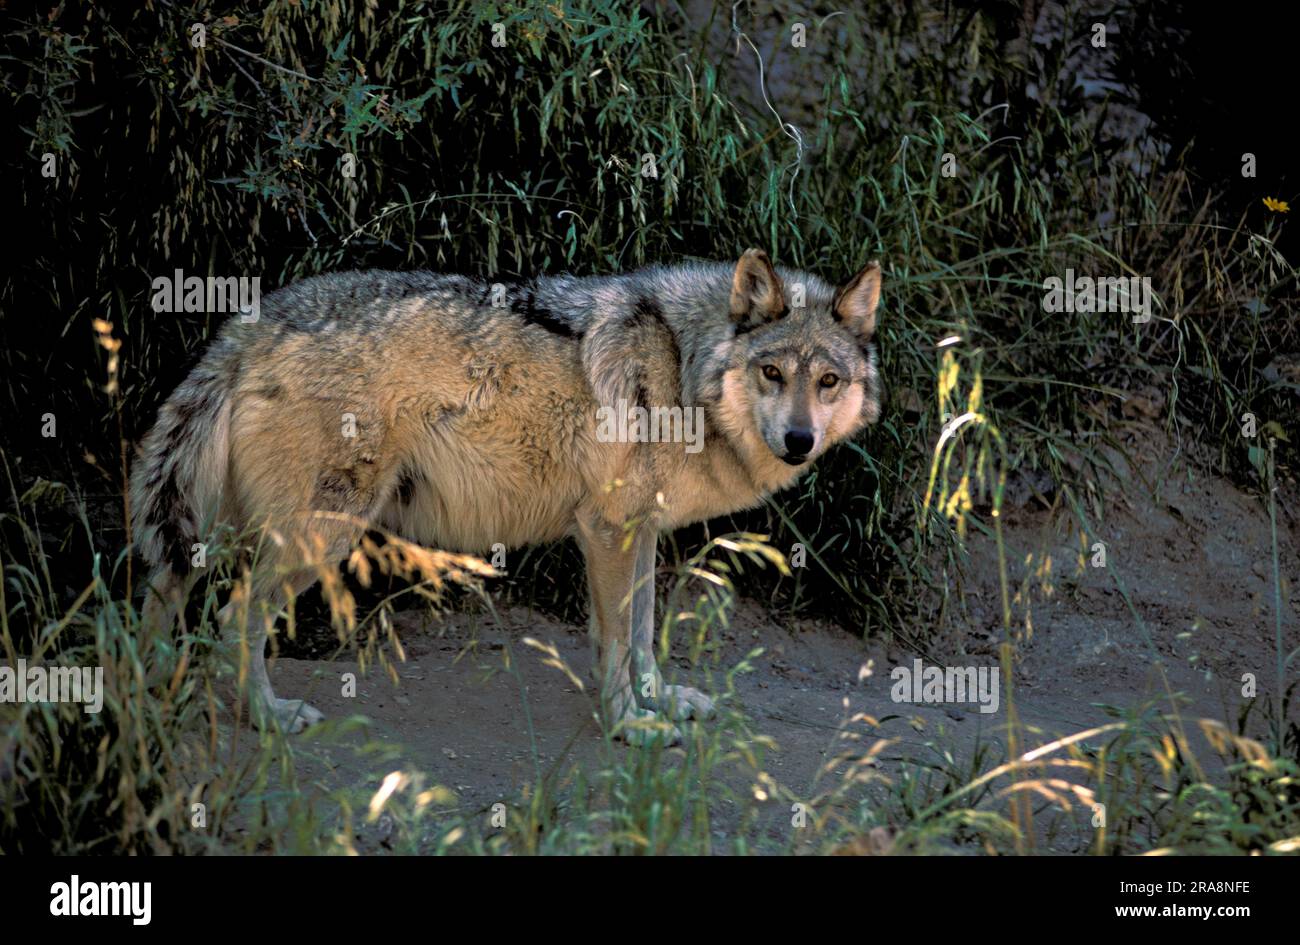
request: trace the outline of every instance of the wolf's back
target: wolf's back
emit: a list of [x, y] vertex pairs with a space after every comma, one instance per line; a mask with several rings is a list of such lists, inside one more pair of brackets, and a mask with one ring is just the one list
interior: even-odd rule
[[164, 566], [177, 576], [188, 574], [193, 544], [202, 540], [203, 530], [211, 523], [222, 502], [229, 460], [229, 432], [232, 395], [239, 368], [238, 345], [227, 335], [213, 343], [199, 364], [161, 407], [157, 421], [145, 437], [131, 475], [132, 518], [136, 551], [154, 567]]

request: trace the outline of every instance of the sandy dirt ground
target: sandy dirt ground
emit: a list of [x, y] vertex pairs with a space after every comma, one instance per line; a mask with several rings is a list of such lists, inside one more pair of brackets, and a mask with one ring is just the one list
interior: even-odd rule
[[[1242, 674], [1255, 674], [1259, 699], [1271, 699], [1275, 668], [1271, 539], [1266, 505], [1223, 480], [1147, 455], [1139, 473], [1120, 465], [1121, 481], [1108, 485], [1108, 506], [1085, 543], [1071, 517], [1034, 499], [1008, 511], [1005, 529], [1017, 643], [1013, 686], [1027, 749], [1115, 718], [1107, 707], [1134, 710], [1150, 702], [1167, 712], [1173, 692], [1189, 718], [1208, 717], [1234, 726], [1244, 704]], [[587, 631], [516, 606], [490, 614], [447, 614], [438, 622], [411, 616], [398, 621], [407, 656], [398, 685], [375, 669], [361, 677], [354, 699], [341, 696], [340, 675], [358, 670], [355, 662], [279, 658], [272, 673], [280, 694], [306, 697], [330, 717], [364, 714], [381, 740], [400, 747], [400, 759], [456, 792], [458, 814], [486, 816], [494, 803], [514, 803], [523, 784], [560, 767], [608, 763], [607, 752], [635, 750], [602, 741], [594, 716]], [[752, 601], [741, 601], [721, 636], [718, 666], [730, 668], [759, 646], [751, 671], [736, 676], [731, 703], [777, 746], [765, 754], [764, 769], [797, 797], [811, 797], [827, 782], [821, 768], [840, 748], [846, 719], [860, 712], [880, 723], [874, 728], [857, 721], [850, 730], [894, 740], [881, 756], [881, 772], [896, 772], [903, 761], [934, 761], [948, 753], [960, 769], [980, 744], [1003, 757], [1007, 712], [981, 713], [976, 705], [898, 703], [891, 698], [891, 670], [919, 656], [901, 646], [864, 642], [830, 623], [771, 615]], [[931, 637], [926, 663], [994, 666], [1002, 637], [995, 543], [976, 535], [947, 629]], [[383, 773], [336, 746], [312, 746], [316, 786], [376, 785]], [[1279, 514], [1285, 650], [1300, 647], [1294, 577], [1299, 573], [1290, 517]], [[585, 693], [522, 640], [527, 636], [553, 646], [585, 684]], [[778, 844], [790, 818], [785, 804], [772, 811], [769, 837]], [[1078, 852], [1078, 839], [1046, 836], [1045, 852]], [[686, 660], [675, 654], [665, 672], [689, 678]], [[1093, 566], [1095, 541], [1106, 545], [1106, 567]], [[726, 811], [714, 819], [717, 840], [726, 843]], [[1251, 713], [1249, 733], [1263, 732], [1262, 712]]]

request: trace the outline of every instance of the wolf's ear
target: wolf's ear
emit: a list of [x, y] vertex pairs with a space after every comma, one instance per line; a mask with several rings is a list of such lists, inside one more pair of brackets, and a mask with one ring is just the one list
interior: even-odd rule
[[878, 261], [871, 261], [843, 286], [836, 290], [832, 306], [832, 313], [835, 319], [860, 338], [868, 338], [874, 333], [876, 325], [876, 310], [879, 301], [882, 275]]
[[734, 272], [730, 303], [731, 318], [741, 330], [747, 330], [781, 317], [786, 310], [782, 283], [765, 251], [757, 249], [747, 249], [742, 255]]

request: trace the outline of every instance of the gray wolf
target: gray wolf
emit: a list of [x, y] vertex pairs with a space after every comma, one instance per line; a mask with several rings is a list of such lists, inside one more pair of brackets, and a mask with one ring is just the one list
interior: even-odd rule
[[[878, 419], [880, 406], [874, 338], [882, 271], [873, 261], [837, 288], [806, 272], [774, 267], [765, 252], [750, 249], [736, 263], [688, 262], [602, 277], [555, 276], [508, 284], [426, 272], [352, 272], [311, 277], [266, 296], [257, 322], [230, 319], [196, 368], [165, 403], [134, 464], [131, 487], [138, 552], [153, 566], [144, 620], [174, 621], [193, 583], [189, 552], [219, 522], [272, 535], [273, 567], [253, 580], [253, 595], [279, 609], [317, 580], [301, 555], [311, 545], [342, 561], [369, 523], [431, 547], [472, 553], [575, 537], [585, 557], [603, 712], [631, 741], [657, 713], [676, 720], [712, 714], [712, 699], [691, 687], [665, 685], [653, 653], [655, 548], [659, 532], [753, 506], [794, 481], [823, 451]], [[294, 732], [322, 716], [303, 701], [276, 697], [264, 663], [266, 626], [249, 628], [252, 693], [283, 727]], [[700, 420], [686, 441], [611, 433], [630, 429], [625, 416], [610, 424], [610, 412], [664, 413]]]

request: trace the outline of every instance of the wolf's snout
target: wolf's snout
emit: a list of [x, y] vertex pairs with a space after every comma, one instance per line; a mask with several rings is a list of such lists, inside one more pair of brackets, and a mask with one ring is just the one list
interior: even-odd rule
[[794, 429], [787, 432], [784, 438], [787, 454], [783, 458], [786, 462], [795, 465], [801, 464], [812, 450], [815, 443], [815, 437], [811, 430]]

